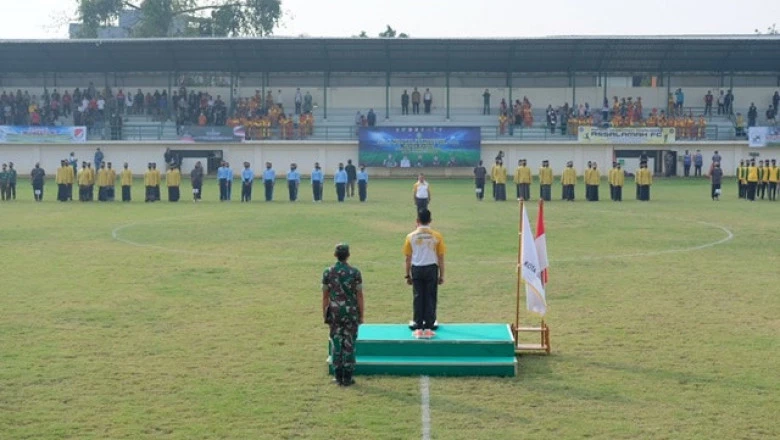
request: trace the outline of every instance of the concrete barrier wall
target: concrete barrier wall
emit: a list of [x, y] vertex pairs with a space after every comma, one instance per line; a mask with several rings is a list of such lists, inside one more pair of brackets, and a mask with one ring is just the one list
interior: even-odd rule
[[[262, 170], [264, 162], [271, 161], [278, 173], [287, 170], [291, 162], [297, 163], [300, 171], [306, 175], [318, 161], [328, 175], [332, 175], [338, 164], [351, 159], [358, 164], [358, 142], [340, 141], [299, 141], [294, 142], [255, 142], [222, 145], [212, 144], [186, 144], [171, 142], [124, 142], [53, 145], [49, 144], [0, 144], [0, 163], [14, 162], [20, 174], [25, 175], [38, 161], [49, 175], [53, 175], [61, 160], [67, 157], [72, 150], [80, 161], [93, 161], [95, 149], [99, 146], [104, 153], [104, 161], [112, 161], [115, 168], [121, 168], [125, 161], [136, 174], [142, 174], [148, 162], [157, 162], [159, 167], [163, 166], [165, 148], [195, 150], [222, 150], [224, 159], [230, 162], [233, 169], [238, 173], [242, 162], [249, 161], [258, 173]], [[574, 165], [580, 173], [588, 161], [596, 161], [603, 171], [610, 167], [614, 149], [646, 151], [651, 158], [658, 150], [674, 150], [680, 157], [685, 150], [693, 152], [700, 149], [704, 157], [705, 171], [709, 167], [713, 153], [717, 150], [723, 158], [722, 167], [726, 175], [733, 175], [740, 159], [749, 157], [749, 153], [760, 153], [759, 158], [774, 158], [780, 160], [780, 149], [749, 149], [746, 142], [703, 142], [679, 143], [672, 146], [621, 146], [581, 144], [574, 142], [532, 142], [486, 141], [482, 143], [482, 158], [488, 170], [500, 150], [505, 154], [504, 162], [511, 175], [519, 159], [525, 158], [535, 171], [544, 159], [549, 159], [555, 173], [559, 174], [567, 161], [574, 161]], [[422, 169], [427, 175], [445, 177], [471, 177], [472, 168]], [[375, 169], [369, 169], [370, 175], [376, 177], [413, 177], [420, 169]], [[187, 173], [195, 159], [188, 159], [182, 166]], [[678, 166], [678, 174], [682, 174], [682, 166]]]

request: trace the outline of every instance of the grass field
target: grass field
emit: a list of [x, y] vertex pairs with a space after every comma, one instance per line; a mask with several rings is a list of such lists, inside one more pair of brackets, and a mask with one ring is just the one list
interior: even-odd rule
[[[411, 318], [411, 293], [403, 279], [402, 239], [415, 226], [410, 181], [376, 181], [370, 184], [369, 202], [336, 204], [330, 183], [324, 204], [311, 204], [308, 184], [302, 185], [302, 202], [288, 204], [279, 184], [276, 203], [216, 203], [216, 184], [209, 180], [204, 203], [59, 204], [54, 199], [55, 185], [47, 183], [47, 202], [34, 204], [28, 182], [19, 182], [21, 201], [0, 204], [0, 254], [3, 260], [0, 296], [0, 439], [413, 439], [422, 437], [419, 377], [358, 377], [357, 386], [347, 389], [330, 386], [325, 367], [327, 328], [321, 323], [319, 281], [323, 269], [332, 262], [333, 244], [344, 239], [352, 245], [352, 263], [364, 271], [367, 323], [400, 323]], [[727, 184], [722, 202], [711, 202], [707, 180], [656, 182], [650, 203], [635, 202], [631, 185], [622, 204], [611, 203], [604, 185], [599, 203], [584, 203], [580, 184], [575, 203], [559, 202], [560, 185], [553, 187], [556, 200], [546, 206], [548, 252], [551, 260], [548, 296], [553, 352], [550, 356], [521, 356], [518, 378], [430, 378], [431, 437], [435, 439], [768, 439], [780, 437], [780, 271], [780, 202], [738, 202], [733, 184]], [[439, 318], [446, 322], [509, 322], [513, 320], [518, 204], [475, 201], [471, 181], [432, 181], [434, 226], [444, 234], [449, 248], [447, 281], [440, 291]], [[133, 189], [136, 201], [143, 195], [140, 183]], [[535, 202], [530, 208], [532, 223], [537, 215]]]

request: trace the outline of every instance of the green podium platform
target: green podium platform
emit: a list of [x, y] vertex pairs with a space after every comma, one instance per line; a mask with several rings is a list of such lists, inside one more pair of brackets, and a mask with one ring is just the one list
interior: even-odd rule
[[[407, 326], [399, 324], [365, 324], [360, 326], [356, 348], [356, 375], [421, 375], [444, 376], [515, 376], [517, 368], [514, 343], [509, 324], [441, 324], [433, 339], [415, 339]], [[334, 374], [330, 356], [328, 356], [329, 373]]]

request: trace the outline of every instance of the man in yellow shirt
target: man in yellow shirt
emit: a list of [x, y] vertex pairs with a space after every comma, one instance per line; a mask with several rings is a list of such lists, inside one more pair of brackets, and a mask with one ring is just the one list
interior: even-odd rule
[[586, 174], [585, 180], [586, 188], [586, 197], [588, 201], [598, 201], [599, 199], [600, 172], [597, 168], [597, 163], [592, 161], [591, 167]]
[[150, 162], [147, 170], [144, 174], [145, 198], [145, 202], [155, 202], [154, 192], [154, 188], [155, 174], [152, 167], [152, 163]]
[[577, 175], [576, 171], [573, 167], [573, 161], [568, 161], [566, 167], [562, 173], [561, 179], [562, 187], [562, 199], [568, 201], [575, 201], [575, 187], [577, 179]]
[[780, 167], [777, 166], [776, 159], [771, 159], [771, 165], [768, 172], [769, 176], [768, 180], [769, 190], [769, 201], [777, 201], [777, 196], [778, 182], [780, 182]]
[[162, 182], [162, 176], [160, 171], [156, 168], [156, 164], [154, 161], [152, 164], [152, 170], [154, 178], [154, 184], [153, 186], [155, 201], [161, 201], [161, 193], [160, 186]]
[[507, 172], [501, 160], [497, 160], [495, 165], [491, 168], [491, 177], [493, 181], [494, 189], [494, 201], [506, 201], [506, 188]]
[[749, 167], [748, 165], [746, 173], [747, 191], [747, 199], [751, 201], [755, 201], [756, 191], [759, 179], [759, 169], [756, 165], [755, 159], [751, 159]]
[[93, 168], [91, 162], [87, 162], [88, 180], [88, 201], [94, 201], [94, 188], [97, 178], [97, 174], [96, 169]]
[[181, 174], [177, 166], [175, 164], [167, 171], [166, 176], [166, 182], [168, 190], [168, 198], [169, 202], [178, 202], [180, 197]]
[[622, 202], [622, 191], [624, 184], [625, 176], [623, 171], [619, 162], [615, 162], [615, 167], [612, 172], [612, 201]]
[[133, 177], [132, 172], [128, 167], [128, 163], [125, 162], [122, 169], [120, 176], [120, 182], [122, 190], [122, 202], [131, 202], [131, 190], [133, 181]]
[[518, 162], [518, 166], [515, 171], [514, 180], [516, 187], [517, 200], [523, 199], [521, 200], [530, 201], [530, 188], [532, 177], [530, 168], [528, 167], [525, 159], [520, 159]]
[[747, 168], [745, 165], [745, 159], [741, 159], [739, 165], [736, 170], [736, 175], [738, 187], [738, 198], [742, 199], [746, 198], [746, 174]]
[[550, 168], [548, 160], [543, 160], [542, 165], [539, 171], [540, 189], [540, 198], [545, 201], [551, 201], [551, 189], [553, 181], [553, 170]]
[[107, 163], [108, 183], [108, 201], [115, 201], [115, 195], [116, 171], [113, 169], [111, 161]]
[[413, 320], [410, 324], [415, 338], [430, 338], [436, 335], [433, 330], [438, 326], [437, 319], [437, 306], [438, 286], [444, 283], [445, 264], [444, 260], [446, 249], [443, 237], [440, 233], [430, 228], [431, 214], [426, 208], [418, 212], [416, 229], [407, 235], [403, 247], [403, 253], [405, 257], [406, 280], [408, 284], [413, 286]]
[[61, 166], [57, 170], [55, 178], [55, 181], [58, 187], [57, 200], [63, 202], [68, 200], [67, 191], [67, 177], [68, 173], [72, 173], [72, 168], [68, 164], [66, 160], [61, 160]]
[[99, 169], [97, 174], [98, 196], [98, 201], [104, 202], [108, 200], [108, 173], [105, 163], [101, 163], [100, 169]]
[[647, 167], [647, 161], [640, 161], [640, 167], [636, 173], [636, 182], [638, 189], [638, 200], [643, 201], [650, 201], [650, 187], [652, 184], [652, 175], [650, 171]]
[[78, 173], [77, 181], [79, 189], [79, 201], [83, 202], [87, 201], [87, 197], [89, 192], [89, 182], [90, 178], [89, 175], [89, 171], [87, 167], [87, 162], [83, 162], [81, 168]]
[[763, 167], [761, 169], [760, 177], [761, 179], [759, 184], [760, 188], [761, 199], [764, 200], [766, 195], [767, 189], [769, 185], [770, 161], [767, 159], [764, 163]]

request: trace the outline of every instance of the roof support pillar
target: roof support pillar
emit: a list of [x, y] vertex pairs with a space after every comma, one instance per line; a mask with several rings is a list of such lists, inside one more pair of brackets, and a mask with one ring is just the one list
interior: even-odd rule
[[323, 119], [327, 121], [328, 99], [328, 93], [330, 78], [330, 71], [326, 71], [324, 74], [324, 82], [323, 105], [323, 113], [324, 111]]
[[513, 73], [509, 70], [506, 75], [506, 85], [508, 89], [508, 97], [507, 116], [509, 119], [509, 135], [513, 137], [514, 129], [514, 125], [515, 120], [513, 102]]
[[569, 79], [570, 85], [572, 88], [572, 104], [571, 108], [574, 109], [577, 107], [576, 94], [576, 73], [570, 71], [569, 74]]
[[390, 119], [389, 115], [390, 109], [390, 85], [391, 73], [389, 70], [386, 72], [385, 91], [385, 119], [388, 120]]
[[604, 73], [603, 76], [603, 99], [606, 100], [607, 100], [608, 94], [608, 78], [606, 73]]
[[174, 80], [174, 73], [169, 71], [168, 73], [167, 96], [167, 105], [168, 107], [164, 110], [170, 114], [170, 111], [173, 107], [172, 91]]
[[450, 72], [451, 71], [447, 70], [445, 78], [446, 88], [446, 121], [450, 121]]
[[[668, 104], [669, 95], [671, 94], [671, 73], [667, 73], [666, 81], [667, 89], [666, 100]], [[667, 103], [667, 117], [672, 111], [673, 110], [669, 108]]]

